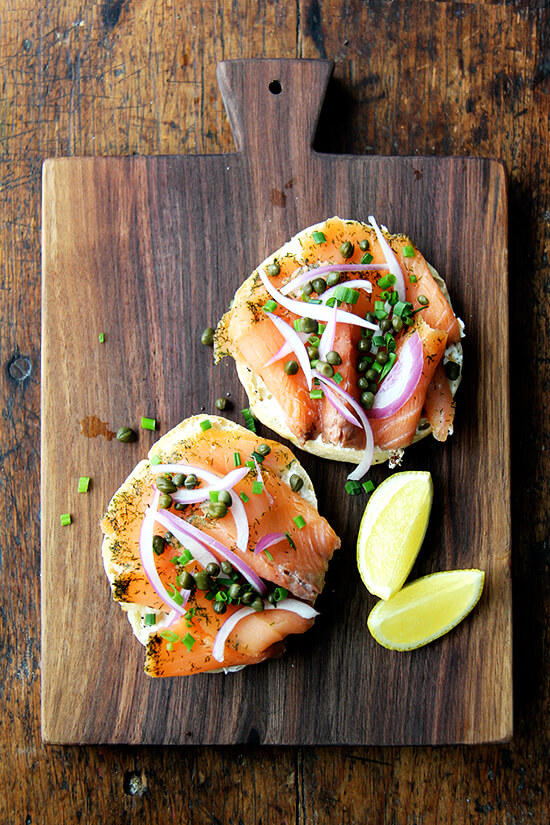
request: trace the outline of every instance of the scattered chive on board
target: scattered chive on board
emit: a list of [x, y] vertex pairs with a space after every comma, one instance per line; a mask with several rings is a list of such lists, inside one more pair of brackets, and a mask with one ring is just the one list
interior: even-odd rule
[[350, 495], [358, 495], [361, 491], [362, 488], [360, 482], [353, 480], [348, 480], [345, 485], [346, 492]]
[[156, 430], [156, 420], [152, 418], [142, 417], [141, 420], [141, 425], [142, 429], [151, 430], [153, 431]]
[[61, 514], [60, 517], [60, 521], [62, 526], [66, 526], [71, 524], [72, 523], [72, 519], [71, 515], [67, 513], [68, 514]]
[[104, 343], [105, 340], [105, 336], [103, 332], [100, 332], [98, 338], [98, 339], [100, 343]]
[[79, 477], [78, 484], [78, 493], [84, 493], [88, 492], [90, 481], [90, 477]]

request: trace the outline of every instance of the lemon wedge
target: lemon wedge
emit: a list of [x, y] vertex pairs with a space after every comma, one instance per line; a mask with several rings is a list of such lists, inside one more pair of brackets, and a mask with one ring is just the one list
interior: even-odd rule
[[370, 613], [367, 624], [372, 636], [383, 646], [390, 649], [403, 651], [412, 650], [427, 644], [445, 634], [457, 625], [475, 606], [481, 595], [484, 583], [484, 572], [477, 569], [464, 569], [439, 572], [425, 576], [406, 585], [395, 595], [386, 601], [379, 601]]
[[433, 497], [433, 487], [430, 473], [424, 471], [396, 472], [378, 486], [368, 502], [360, 525], [357, 542], [357, 562], [360, 575], [369, 592], [387, 600], [399, 591], [411, 570], [423, 542], [430, 514]]

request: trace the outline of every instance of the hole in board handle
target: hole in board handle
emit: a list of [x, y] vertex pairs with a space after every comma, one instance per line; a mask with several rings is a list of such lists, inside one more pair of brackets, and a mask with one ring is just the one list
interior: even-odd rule
[[273, 95], [277, 95], [281, 93], [282, 89], [282, 86], [279, 80], [272, 80], [269, 84], [269, 90]]

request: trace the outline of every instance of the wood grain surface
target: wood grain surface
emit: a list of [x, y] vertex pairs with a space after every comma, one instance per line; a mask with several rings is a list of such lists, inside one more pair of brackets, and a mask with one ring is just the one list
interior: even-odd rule
[[[506, 740], [512, 733], [507, 261], [507, 210], [504, 172], [497, 162], [474, 159], [353, 157], [315, 153], [310, 149], [320, 105], [332, 68], [330, 61], [292, 60], [223, 61], [217, 68], [239, 151], [217, 155], [131, 158], [66, 158], [46, 161], [43, 177], [42, 426], [42, 725], [44, 740], [58, 743], [219, 744], [250, 742], [278, 744], [433, 744]], [[99, 547], [98, 522], [111, 496], [156, 437], [149, 432], [130, 448], [82, 433], [81, 422], [96, 417], [113, 430], [127, 423], [139, 429], [141, 414], [156, 418], [161, 434], [202, 409], [215, 413], [214, 399], [230, 391], [232, 417], [242, 422], [240, 411], [247, 403], [231, 365], [213, 366], [211, 351], [200, 345], [201, 330], [216, 323], [249, 271], [299, 230], [334, 214], [366, 220], [371, 211], [396, 230], [408, 233], [443, 275], [467, 328], [465, 379], [460, 392], [456, 434], [444, 448], [426, 442], [408, 451], [402, 469], [431, 469], [436, 496], [429, 533], [412, 577], [439, 570], [478, 567], [487, 573], [484, 597], [474, 616], [450, 636], [411, 655], [400, 655], [378, 646], [366, 631], [366, 618], [376, 599], [368, 597], [356, 571], [355, 541], [366, 499], [345, 495], [346, 465], [307, 458], [322, 511], [343, 540], [331, 567], [314, 632], [289, 643], [289, 656], [226, 678], [216, 675], [154, 682], [142, 673], [143, 653], [114, 604], [108, 605]], [[91, 476], [93, 488], [86, 496], [75, 491], [79, 475]], [[386, 466], [371, 473], [379, 482], [391, 473]], [[63, 512], [72, 514], [72, 525], [59, 524]], [[484, 443], [483, 462], [473, 446]], [[99, 618], [90, 622], [90, 605]]]
[[[308, 1], [290, 5], [213, 2], [157, 4], [143, 0], [88, 5], [41, 0], [31, 6], [3, 1], [0, 8], [2, 57], [0, 219], [0, 306], [2, 489], [0, 648], [2, 662], [0, 748], [0, 821], [11, 823], [154, 823], [166, 818], [187, 823], [399, 823], [428, 825], [452, 822], [514, 825], [549, 821], [548, 533], [548, 256], [550, 237], [548, 132], [550, 13], [539, 0], [498, 3]], [[216, 86], [215, 65], [220, 59], [264, 56], [331, 58], [336, 63], [316, 137], [318, 150], [339, 153], [495, 157], [503, 160], [510, 178], [510, 319], [512, 331], [521, 330], [510, 346], [511, 381], [515, 732], [510, 744], [475, 747], [367, 748], [194, 747], [190, 748], [45, 746], [40, 742], [39, 498], [40, 334], [40, 196], [42, 159], [54, 156], [233, 152], [233, 141]]]

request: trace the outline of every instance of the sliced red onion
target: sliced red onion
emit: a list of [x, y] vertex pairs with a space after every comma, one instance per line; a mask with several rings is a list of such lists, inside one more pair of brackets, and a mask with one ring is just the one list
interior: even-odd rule
[[399, 263], [391, 247], [381, 231], [375, 218], [371, 215], [368, 220], [375, 230], [379, 242], [389, 267], [390, 273], [394, 275], [396, 279], [395, 288], [398, 293], [400, 301], [406, 301], [406, 291], [404, 277]]
[[[330, 318], [331, 308], [323, 304], [314, 304], [310, 302], [305, 302], [287, 298], [283, 295], [272, 285], [267, 276], [262, 270], [259, 270], [259, 276], [267, 291], [272, 297], [276, 301], [282, 306], [301, 317], [310, 317], [318, 321], [327, 322]], [[342, 310], [338, 310], [337, 317], [337, 321], [344, 323], [355, 325], [370, 329], [376, 329], [377, 325], [370, 322], [351, 312], [347, 312]]]
[[375, 271], [389, 268], [387, 263], [379, 264], [325, 264], [315, 268], [309, 269], [296, 276], [280, 289], [281, 294], [286, 296], [295, 289], [315, 277], [319, 277], [333, 271], [340, 272], [344, 272], [349, 271], [353, 272], [368, 271]]
[[[161, 472], [180, 472], [185, 469], [188, 473], [193, 473], [199, 478], [206, 481], [211, 485], [207, 491], [227, 489], [231, 495], [232, 503], [230, 511], [236, 525], [236, 546], [243, 551], [248, 548], [249, 532], [249, 526], [245, 508], [238, 494], [231, 487], [248, 474], [248, 468], [236, 468], [223, 477], [219, 477], [210, 471], [183, 462], [178, 464], [158, 465], [156, 469], [162, 468]], [[179, 491], [171, 495], [174, 501], [185, 503], [194, 503], [190, 499], [182, 497], [188, 492], [199, 494], [197, 489], [192, 491]], [[205, 500], [207, 496], [203, 498], [194, 499], [195, 503]], [[182, 498], [178, 498], [181, 493]]]
[[[288, 342], [286, 340], [276, 354], [272, 356], [272, 358], [267, 361], [264, 366], [268, 366], [280, 360], [294, 351], [292, 345]], [[309, 334], [298, 331], [297, 333], [304, 345], [308, 338], [309, 338]]]
[[178, 517], [166, 510], [160, 510], [154, 513], [154, 521], [156, 521], [173, 534], [192, 554], [194, 559], [204, 568], [210, 563], [217, 563], [217, 558], [204, 547], [200, 540], [197, 540], [183, 529], [187, 524], [184, 519]]
[[254, 555], [258, 554], [264, 550], [278, 543], [282, 540], [286, 540], [286, 536], [285, 533], [279, 532], [271, 532], [273, 533], [266, 534], [259, 539], [254, 550]]
[[[230, 490], [249, 473], [249, 468], [245, 467], [240, 467], [231, 471], [224, 476], [219, 478], [217, 482], [208, 484], [207, 486], [189, 490], [185, 489], [179, 489], [171, 495], [174, 502], [181, 503], [197, 503], [208, 499], [210, 492], [217, 491]], [[166, 466], [179, 466], [177, 472], [181, 472], [182, 465], [163, 465]], [[161, 472], [175, 472], [167, 470], [161, 470]], [[156, 473], [158, 468], [154, 468]]]
[[144, 571], [152, 587], [161, 600], [180, 615], [184, 615], [186, 612], [185, 608], [177, 603], [169, 594], [161, 580], [156, 568], [155, 557], [153, 546], [154, 526], [159, 514], [157, 510], [160, 493], [156, 491], [150, 508], [145, 512], [140, 531], [139, 546], [141, 563]]
[[[178, 532], [184, 537], [179, 539], [184, 544], [191, 538], [209, 547], [231, 563], [261, 595], [265, 595], [267, 591], [266, 587], [257, 574], [238, 556], [219, 541], [183, 519], [165, 510], [160, 510], [157, 515], [163, 518], [158, 520], [171, 532], [176, 536]], [[218, 560], [212, 557], [212, 561]]]
[[326, 384], [324, 388], [326, 397], [335, 408], [346, 420], [359, 428], [363, 427], [360, 422], [345, 406], [339, 399], [329, 386]]
[[334, 296], [337, 289], [341, 286], [358, 289], [363, 289], [370, 293], [372, 292], [372, 285], [371, 281], [360, 279], [342, 282], [342, 284], [336, 284], [335, 286], [331, 287], [324, 292], [321, 297], [322, 302], [326, 304], [329, 299]]
[[322, 334], [319, 344], [319, 358], [323, 361], [326, 357], [327, 353], [333, 350], [336, 330], [337, 302], [335, 301], [330, 318]]
[[263, 488], [263, 491], [267, 498], [268, 502], [271, 507], [274, 503], [274, 499], [273, 497], [267, 488], [263, 477], [261, 465], [255, 457], [253, 457], [257, 473], [257, 481], [261, 483]]
[[311, 390], [312, 384], [311, 369], [311, 365], [308, 353], [305, 346], [297, 332], [293, 327], [281, 318], [268, 311], [265, 311], [266, 316], [270, 319], [285, 339], [291, 346], [303, 370], [309, 390]]
[[[219, 662], [223, 662], [225, 644], [230, 634], [237, 624], [247, 616], [257, 611], [250, 607], [242, 607], [227, 618], [219, 630], [215, 638], [212, 653], [213, 657]], [[320, 614], [309, 604], [291, 598], [287, 598], [279, 602], [274, 606], [268, 603], [264, 605], [264, 610], [286, 610], [307, 619], [314, 618]]]
[[365, 431], [366, 444], [362, 460], [357, 466], [355, 470], [350, 473], [347, 478], [350, 480], [360, 480], [366, 473], [371, 466], [374, 453], [374, 441], [372, 429], [364, 410], [356, 400], [347, 392], [331, 379], [327, 379], [314, 369], [313, 374], [322, 383], [341, 396], [352, 408], [357, 415]]
[[415, 391], [423, 371], [424, 359], [422, 341], [417, 331], [406, 339], [391, 370], [382, 382], [378, 391], [375, 396], [374, 404], [368, 414], [372, 418], [377, 419], [389, 417], [406, 403]]

